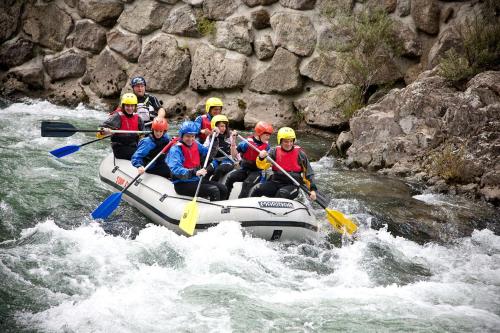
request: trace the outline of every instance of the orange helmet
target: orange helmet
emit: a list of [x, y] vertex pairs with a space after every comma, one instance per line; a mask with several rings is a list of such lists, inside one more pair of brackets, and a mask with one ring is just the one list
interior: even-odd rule
[[153, 120], [152, 127], [151, 125], [152, 130], [161, 131], [167, 131], [169, 126], [167, 120], [164, 118], [158, 118], [158, 117]]
[[266, 133], [271, 135], [273, 132], [273, 128], [271, 124], [261, 121], [259, 121], [256, 125], [254, 129], [256, 134], [259, 136]]

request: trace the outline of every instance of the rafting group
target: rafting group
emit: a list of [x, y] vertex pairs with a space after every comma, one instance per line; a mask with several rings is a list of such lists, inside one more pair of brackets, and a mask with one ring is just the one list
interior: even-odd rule
[[[299, 195], [299, 184], [307, 186], [310, 199], [316, 200], [316, 186], [314, 180], [314, 174], [306, 154], [302, 148], [296, 144], [296, 134], [292, 128], [282, 127], [277, 132], [278, 146], [271, 148], [268, 142], [274, 131], [271, 124], [261, 121], [256, 124], [251, 136], [244, 138], [235, 130], [229, 129], [229, 120], [223, 113], [223, 101], [216, 97], [207, 98], [205, 105], [205, 114], [199, 116], [193, 121], [184, 121], [180, 126], [177, 137], [170, 137], [167, 131], [169, 127], [165, 112], [157, 98], [146, 92], [146, 80], [142, 77], [134, 77], [131, 81], [133, 92], [123, 94], [119, 105], [101, 125], [97, 134], [98, 138], [111, 135], [111, 145], [115, 158], [130, 160], [140, 175], [145, 172], [159, 175], [168, 179], [173, 183], [177, 194], [188, 196], [198, 195], [212, 201], [227, 200], [235, 182], [242, 182], [242, 189], [238, 197], [261, 196], [294, 199]], [[146, 169], [149, 162], [162, 153], [166, 153], [164, 158], [159, 158]], [[271, 168], [273, 173], [267, 178], [265, 170]], [[145, 136], [141, 133], [150, 129], [151, 133]], [[115, 133], [124, 131], [132, 131], [129, 133]]]

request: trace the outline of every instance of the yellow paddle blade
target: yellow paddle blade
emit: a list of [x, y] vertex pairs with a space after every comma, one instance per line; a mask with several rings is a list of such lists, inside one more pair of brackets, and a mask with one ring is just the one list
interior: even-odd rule
[[331, 225], [340, 233], [344, 233], [344, 230], [351, 235], [355, 232], [356, 232], [357, 228], [358, 228], [354, 222], [347, 218], [340, 212], [327, 208], [325, 210], [327, 213], [327, 218]]
[[193, 200], [187, 204], [185, 208], [179, 224], [179, 228], [189, 235], [193, 235], [196, 224], [198, 219], [199, 213], [198, 206], [196, 200]]

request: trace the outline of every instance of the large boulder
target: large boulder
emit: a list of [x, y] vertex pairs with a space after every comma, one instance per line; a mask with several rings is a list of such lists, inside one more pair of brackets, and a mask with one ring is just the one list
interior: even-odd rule
[[337, 131], [348, 127], [348, 118], [346, 113], [346, 109], [356, 102], [359, 97], [358, 89], [353, 85], [349, 84], [345, 84], [334, 88], [323, 88], [313, 92], [306, 96], [295, 101], [294, 106], [304, 117], [305, 122], [310, 126]]
[[[61, 9], [54, 3], [50, 3], [46, 5], [27, 4], [23, 14], [23, 31], [31, 37], [31, 40], [43, 46], [53, 50], [59, 51], [64, 48], [66, 38], [70, 32], [73, 26], [73, 22], [71, 16]], [[49, 18], [57, 18], [57, 20], [53, 19], [46, 19]]]
[[214, 38], [213, 36], [212, 44], [218, 47], [224, 48], [248, 55], [252, 55], [252, 46], [253, 36], [251, 26], [248, 20], [243, 16], [239, 16], [223, 21], [216, 22], [216, 32]]
[[126, 8], [119, 17], [118, 21], [121, 27], [131, 32], [143, 35], [146, 35], [162, 27], [171, 7], [153, 0], [144, 0], [142, 1], [134, 2], [131, 6]]
[[4, 42], [13, 36], [17, 29], [19, 22], [20, 17], [21, 9], [23, 2], [14, 0], [6, 0], [1, 2], [0, 3], [0, 43]]
[[318, 49], [322, 52], [328, 52], [335, 51], [339, 52], [346, 51], [350, 46], [352, 42], [353, 36], [353, 32], [347, 27], [337, 23], [327, 25], [321, 28], [319, 32], [318, 41]]
[[419, 0], [411, 2], [411, 15], [414, 21], [417, 28], [418, 29], [429, 34], [434, 35], [439, 32], [439, 28], [440, 8], [436, 0]]
[[197, 20], [193, 10], [190, 5], [186, 5], [177, 8], [171, 11], [170, 12], [168, 17], [164, 23], [162, 29], [162, 31], [166, 33], [173, 34], [190, 37], [200, 37], [201, 35], [198, 29], [197, 24]]
[[122, 89], [125, 85], [127, 81], [127, 75], [120, 65], [111, 51], [105, 48], [103, 52], [93, 60], [89, 67], [89, 71], [90, 87], [92, 91], [100, 97], [118, 97]]
[[248, 94], [248, 96], [244, 96], [243, 99], [246, 104], [246, 111], [244, 119], [244, 124], [246, 128], [253, 128], [258, 121], [264, 121], [272, 124], [276, 128], [287, 126], [294, 126], [298, 121], [291, 102], [280, 96], [253, 94]]
[[80, 16], [84, 18], [88, 18], [104, 26], [108, 27], [112, 27], [116, 22], [123, 10], [124, 6], [122, 2], [117, 0], [79, 0], [77, 5]]
[[300, 60], [297, 56], [283, 48], [279, 48], [274, 55], [269, 66], [261, 72], [256, 74], [251, 80], [249, 89], [253, 91], [269, 94], [275, 93], [286, 94], [293, 94], [301, 91], [302, 87], [302, 80], [300, 76], [298, 65]]
[[437, 40], [430, 50], [428, 55], [427, 68], [431, 69], [438, 65], [441, 59], [445, 54], [445, 53], [451, 49], [453, 49], [459, 54], [463, 52], [463, 40], [458, 32], [460, 28], [455, 26], [451, 26], [440, 34]]
[[108, 46], [131, 62], [136, 62], [140, 55], [142, 50], [142, 39], [140, 36], [123, 31], [119, 29], [115, 29], [110, 31], [106, 34], [107, 42]]
[[324, 53], [320, 53], [316, 56], [313, 56], [303, 60], [300, 66], [300, 74], [309, 78], [314, 81], [320, 82], [328, 86], [332, 87], [349, 82], [345, 76], [343, 68], [343, 61], [339, 58], [339, 54], [336, 52], [326, 52]]
[[253, 7], [261, 5], [263, 6], [272, 4], [278, 1], [279, 0], [242, 0], [243, 3], [250, 7]]
[[34, 59], [31, 61], [20, 66], [13, 68], [8, 72], [13, 75], [17, 78], [17, 79], [26, 84], [31, 88], [40, 89], [44, 87], [44, 73], [43, 66], [42, 62], [40, 57], [40, 59]]
[[420, 57], [422, 54], [422, 44], [419, 38], [417, 33], [412, 30], [406, 25], [399, 21], [393, 21], [393, 32], [396, 39], [400, 41], [402, 45], [402, 51], [401, 55], [412, 58]]
[[104, 28], [90, 20], [86, 19], [75, 22], [75, 29], [74, 46], [79, 48], [85, 50], [95, 53], [99, 53], [104, 47], [106, 43], [106, 31]]
[[254, 46], [256, 57], [260, 60], [262, 60], [270, 58], [274, 55], [276, 49], [272, 41], [271, 36], [266, 34], [259, 37], [254, 41]]
[[224, 89], [240, 87], [244, 86], [247, 81], [247, 69], [248, 65], [246, 56], [240, 55], [229, 55], [226, 51], [219, 49], [215, 49], [205, 44], [200, 44], [196, 50], [194, 57], [192, 70], [189, 82], [189, 86], [195, 90], [201, 90]]
[[280, 4], [284, 7], [286, 7], [298, 10], [304, 10], [313, 9], [315, 5], [316, 1], [317, 0], [279, 0]]
[[281, 46], [298, 55], [303, 56], [308, 56], [312, 54], [316, 44], [316, 32], [312, 23], [309, 17], [302, 14], [283, 12], [277, 12], [271, 16], [271, 26], [275, 33], [275, 46]]
[[149, 78], [148, 81], [148, 90], [153, 91], [159, 91], [166, 92], [173, 95], [180, 91], [187, 83], [191, 69], [191, 61], [189, 49], [182, 49], [178, 47], [177, 40], [172, 36], [162, 34], [152, 40], [144, 46], [144, 50], [138, 60], [138, 66], [135, 71], [136, 73]]
[[203, 13], [205, 17], [211, 20], [215, 20], [220, 21], [224, 20], [234, 13], [238, 8], [238, 0], [204, 0], [203, 5]]
[[5, 43], [0, 46], [0, 68], [8, 68], [20, 65], [34, 57], [34, 44], [32, 41], [22, 38], [16, 38], [18, 39], [11, 40]]
[[54, 56], [46, 56], [43, 61], [44, 66], [52, 81], [55, 81], [68, 78], [76, 78], [80, 77], [85, 73], [86, 69], [86, 57], [81, 54], [77, 53], [73, 50], [68, 50]]

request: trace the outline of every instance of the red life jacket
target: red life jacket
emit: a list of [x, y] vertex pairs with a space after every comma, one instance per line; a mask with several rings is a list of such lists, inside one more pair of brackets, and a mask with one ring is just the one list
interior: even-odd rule
[[136, 131], [139, 129], [138, 120], [138, 114], [136, 113], [133, 114], [132, 117], [127, 117], [123, 112], [119, 111], [117, 112], [119, 113], [121, 120], [121, 126], [118, 130], [125, 130]]
[[[248, 147], [246, 151], [243, 153], [241, 157], [245, 160], [247, 160], [247, 162], [255, 164], [255, 161], [259, 153], [250, 147]], [[253, 139], [253, 137], [248, 137], [247, 140], [249, 143], [260, 150], [266, 150], [268, 146], [268, 143], [266, 143], [262, 142], [259, 146]]]
[[188, 169], [190, 169], [195, 168], [200, 166], [200, 156], [198, 148], [198, 145], [195, 141], [191, 146], [191, 147], [188, 146], [183, 143], [180, 142], [176, 144], [181, 147], [184, 158], [183, 166]]
[[[204, 129], [208, 129], [211, 130], [211, 122], [208, 118], [208, 114], [207, 116], [206, 114], [201, 116], [202, 121], [200, 130]], [[200, 142], [203, 143], [207, 137], [207, 135], [200, 133], [199, 136]]]
[[[276, 163], [282, 167], [285, 171], [289, 172], [302, 173], [302, 168], [298, 160], [299, 154], [301, 147], [295, 145], [292, 150], [288, 152], [283, 150], [280, 146], [276, 147], [276, 155], [275, 159]], [[273, 165], [271, 170], [280, 172], [280, 170]]]

